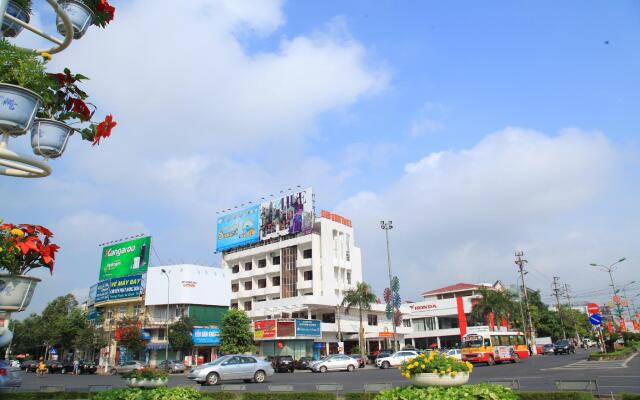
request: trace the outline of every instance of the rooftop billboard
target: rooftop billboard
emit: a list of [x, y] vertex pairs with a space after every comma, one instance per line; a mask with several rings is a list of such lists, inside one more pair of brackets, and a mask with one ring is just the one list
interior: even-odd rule
[[[147, 284], [145, 296], [145, 305], [166, 305], [168, 300], [170, 304], [190, 304], [220, 306], [229, 306], [229, 300], [231, 296], [230, 271], [219, 268], [184, 264], [149, 268], [147, 272]], [[169, 300], [167, 296], [167, 275], [169, 279]], [[167, 274], [161, 273], [163, 268]]]
[[253, 243], [259, 241], [259, 237], [258, 233], [260, 206], [256, 205], [251, 207], [219, 217], [217, 220], [216, 237], [216, 252], [223, 251], [228, 249]]
[[151, 242], [151, 236], [146, 236], [103, 247], [99, 280], [101, 281], [112, 278], [120, 277], [147, 272]]

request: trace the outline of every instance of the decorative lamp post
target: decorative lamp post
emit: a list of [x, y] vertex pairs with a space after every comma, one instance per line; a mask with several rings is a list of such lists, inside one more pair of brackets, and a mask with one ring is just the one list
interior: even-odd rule
[[387, 311], [387, 317], [391, 319], [393, 328], [393, 345], [392, 347], [394, 351], [398, 351], [397, 344], [397, 338], [396, 315], [396, 300], [399, 300], [399, 295], [397, 292], [399, 288], [399, 284], [398, 279], [392, 276], [389, 239], [388, 231], [394, 228], [391, 220], [387, 221], [382, 220], [380, 223], [381, 227], [385, 232], [387, 254], [388, 270], [390, 294], [390, 301], [387, 301], [387, 309], [391, 304], [391, 312]]

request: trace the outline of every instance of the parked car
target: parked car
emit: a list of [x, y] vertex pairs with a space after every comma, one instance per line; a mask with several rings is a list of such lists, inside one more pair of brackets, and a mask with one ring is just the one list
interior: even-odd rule
[[555, 354], [554, 345], [551, 343], [546, 343], [548, 344], [544, 344], [542, 348], [542, 354], [546, 355], [549, 354]]
[[27, 372], [35, 372], [37, 368], [38, 362], [39, 361], [35, 360], [31, 359], [32, 360], [26, 360], [22, 361], [19, 368]]
[[165, 371], [169, 373], [184, 373], [186, 369], [184, 363], [178, 360], [164, 360], [158, 364], [157, 368]]
[[270, 356], [272, 355], [265, 357], [265, 360], [271, 364], [273, 368], [275, 368], [275, 364], [276, 356]]
[[575, 347], [570, 341], [562, 339], [564, 340], [558, 340], [554, 345], [554, 353], [555, 355], [560, 354], [566, 354], [575, 353]]
[[293, 373], [294, 371], [294, 360], [292, 356], [277, 356], [275, 359], [274, 370], [277, 372], [289, 372]]
[[382, 349], [384, 350], [380, 350], [374, 361], [378, 359], [378, 358], [382, 358], [391, 356], [394, 352], [393, 350], [389, 349]]
[[358, 367], [360, 368], [364, 368], [365, 366], [365, 361], [363, 357], [359, 354], [350, 354], [352, 355], [348, 355], [358, 361]]
[[359, 361], [347, 355], [342, 355], [338, 354], [328, 356], [322, 359], [311, 363], [311, 368], [312, 372], [319, 372], [323, 373], [329, 371], [337, 371], [344, 370], [350, 372], [354, 371], [359, 365]]
[[[92, 361], [84, 360], [80, 360], [78, 366], [80, 374], [95, 374], [97, 370], [97, 365]], [[73, 359], [64, 363], [62, 368], [61, 373], [73, 373], [74, 368], [73, 363]]]
[[62, 361], [54, 360], [48, 360], [44, 362], [48, 373], [60, 373], [63, 369], [63, 365]]
[[22, 383], [22, 375], [20, 367], [13, 367], [9, 364], [3, 360], [0, 360], [0, 388], [20, 387]]
[[404, 350], [392, 354], [392, 355], [385, 357], [378, 357], [376, 360], [376, 366], [382, 369], [386, 369], [390, 367], [396, 367], [402, 364], [406, 360], [415, 357], [419, 354], [415, 351], [404, 351]]
[[261, 357], [241, 355], [228, 355], [219, 358], [211, 362], [196, 367], [190, 370], [187, 378], [203, 385], [217, 385], [220, 381], [233, 380], [243, 380], [248, 383], [252, 381], [258, 383], [262, 383], [270, 376], [274, 375], [274, 369], [268, 361]]
[[301, 357], [301, 358], [295, 361], [294, 364], [294, 368], [300, 370], [304, 370], [309, 369], [309, 365], [312, 361], [312, 358], [308, 357]]
[[583, 341], [583, 347], [586, 348], [594, 347], [596, 346], [596, 342], [593, 340], [589, 338], [584, 338]]
[[138, 370], [145, 368], [147, 366], [143, 362], [134, 360], [132, 361], [128, 361], [115, 367], [111, 369], [111, 375], [123, 374]]
[[462, 360], [462, 354], [460, 349], [451, 349], [444, 352], [443, 352], [446, 356], [458, 359], [458, 360]]

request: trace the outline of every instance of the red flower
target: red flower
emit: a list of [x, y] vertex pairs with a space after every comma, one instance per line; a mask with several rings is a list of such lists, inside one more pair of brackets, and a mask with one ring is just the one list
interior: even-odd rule
[[98, 11], [108, 13], [109, 17], [106, 21], [107, 23], [113, 20], [115, 12], [115, 8], [109, 4], [106, 0], [100, 0], [97, 7]]
[[101, 138], [105, 138], [109, 137], [113, 128], [117, 126], [117, 122], [113, 121], [112, 115], [110, 114], [105, 117], [105, 120], [97, 125], [96, 132], [93, 143], [93, 145], [99, 144]]
[[81, 115], [80, 119], [83, 121], [88, 121], [91, 117], [91, 112], [90, 110], [84, 101], [80, 99], [74, 98], [75, 99], [70, 99], [70, 101], [72, 105], [72, 111], [77, 113]]
[[49, 230], [46, 228], [42, 226], [35, 226], [36, 229], [40, 232], [47, 237], [49, 237], [53, 236], [53, 233]]
[[35, 229], [36, 229], [34, 225], [26, 224], [20, 224], [19, 227], [25, 229], [28, 234], [31, 235], [35, 233]]
[[25, 255], [31, 250], [38, 251], [42, 244], [39, 238], [35, 236], [29, 236], [31, 237], [27, 237], [25, 241], [20, 243], [15, 244], [21, 249], [21, 250], [24, 256]]
[[49, 73], [48, 75], [53, 78], [55, 78], [58, 82], [60, 86], [65, 86], [66, 79], [66, 75], [62, 73]]
[[0, 230], [10, 230], [14, 228], [15, 226], [12, 224], [3, 224], [1, 225], [0, 226]]

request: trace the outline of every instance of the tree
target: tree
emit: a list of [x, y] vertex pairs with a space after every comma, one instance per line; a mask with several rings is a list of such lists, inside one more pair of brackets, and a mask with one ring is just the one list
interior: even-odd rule
[[371, 290], [371, 287], [367, 284], [363, 282], [358, 282], [355, 289], [351, 289], [344, 292], [344, 298], [343, 296], [342, 306], [346, 306], [347, 313], [352, 307], [357, 307], [359, 312], [359, 347], [362, 358], [366, 360], [365, 351], [366, 346], [365, 342], [363, 320], [363, 310], [367, 311], [371, 310], [371, 304], [376, 303], [377, 298]]
[[494, 321], [499, 324], [501, 320], [505, 319], [508, 321], [515, 310], [513, 296], [510, 292], [494, 290], [486, 288], [480, 288], [479, 291], [481, 296], [473, 308], [471, 316], [476, 319], [484, 320], [486, 316], [492, 313], [494, 317]]
[[117, 337], [118, 344], [122, 345], [128, 350], [134, 352], [144, 349], [145, 344], [142, 338], [140, 322], [136, 318], [124, 316], [117, 324]]
[[230, 309], [225, 315], [222, 320], [221, 337], [222, 343], [219, 349], [226, 354], [232, 354], [253, 352], [255, 348], [253, 341], [253, 334], [251, 328], [251, 322], [244, 310]]
[[83, 357], [92, 359], [94, 354], [96, 354], [103, 347], [107, 346], [108, 342], [106, 337], [106, 333], [102, 327], [97, 327], [88, 320], [84, 314], [85, 319], [83, 324], [83, 328], [75, 338], [74, 345], [77, 349], [81, 349], [84, 353]]
[[192, 347], [192, 342], [191, 333], [193, 326], [192, 320], [186, 316], [182, 316], [178, 321], [170, 325], [169, 330], [169, 343], [171, 348], [184, 354], [189, 352]]
[[22, 321], [13, 321], [13, 327], [12, 327], [14, 336], [11, 345], [11, 354], [29, 354], [36, 357], [44, 356], [45, 352], [45, 332], [46, 328], [43, 323], [40, 315], [33, 313]]

